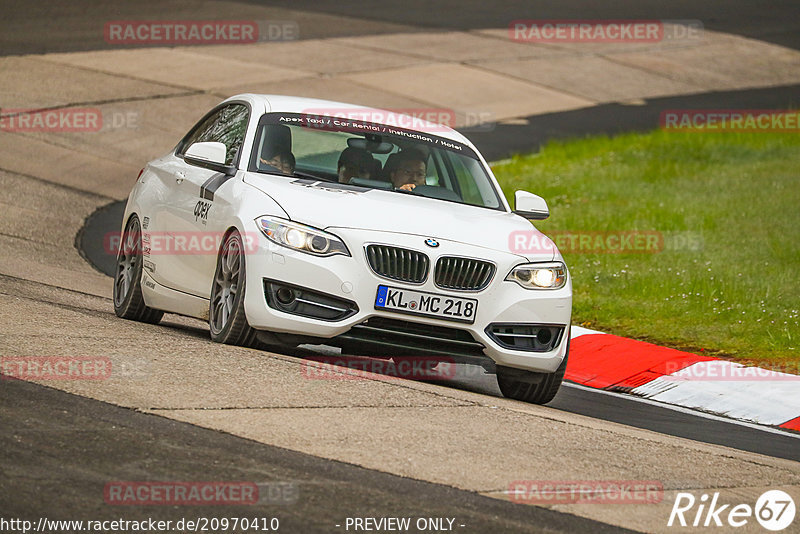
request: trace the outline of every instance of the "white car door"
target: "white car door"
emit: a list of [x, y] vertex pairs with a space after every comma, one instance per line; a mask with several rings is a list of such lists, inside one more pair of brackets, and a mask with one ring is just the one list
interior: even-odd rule
[[210, 141], [221, 142], [226, 146], [226, 165], [237, 165], [250, 111], [242, 104], [234, 103], [223, 106], [200, 122], [183, 141], [176, 152], [176, 165], [170, 165], [166, 173], [172, 173], [164, 198], [160, 200], [154, 216], [150, 247], [156, 264], [156, 281], [170, 288], [206, 298], [210, 297], [211, 282], [224, 226], [220, 216], [219, 201], [215, 202], [215, 191], [233, 178], [220, 172], [186, 162], [182, 155], [193, 143]]

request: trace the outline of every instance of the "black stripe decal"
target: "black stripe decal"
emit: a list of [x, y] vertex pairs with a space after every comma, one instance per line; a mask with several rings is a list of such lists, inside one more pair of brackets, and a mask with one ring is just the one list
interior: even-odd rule
[[214, 201], [214, 192], [232, 177], [222, 173], [216, 173], [209, 178], [200, 188], [200, 197], [207, 200]]

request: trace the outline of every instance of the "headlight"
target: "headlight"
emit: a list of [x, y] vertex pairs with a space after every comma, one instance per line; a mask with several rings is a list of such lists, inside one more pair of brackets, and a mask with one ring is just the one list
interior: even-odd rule
[[339, 238], [331, 234], [315, 228], [275, 217], [263, 216], [256, 219], [257, 224], [266, 237], [275, 243], [296, 250], [320, 256], [329, 256], [339, 254], [350, 256], [348, 249]]
[[514, 268], [507, 276], [504, 280], [513, 281], [527, 289], [560, 289], [566, 284], [567, 276], [566, 266], [562, 263], [556, 262], [554, 263], [535, 263], [520, 265]]

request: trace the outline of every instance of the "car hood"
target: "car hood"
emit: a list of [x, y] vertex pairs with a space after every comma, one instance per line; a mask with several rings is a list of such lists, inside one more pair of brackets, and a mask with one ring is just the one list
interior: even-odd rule
[[507, 253], [513, 253], [533, 261], [551, 261], [556, 253], [551, 250], [516, 250], [514, 238], [521, 234], [526, 235], [525, 243], [546, 238], [526, 220], [511, 213], [413, 195], [375, 189], [355, 188], [327, 182], [248, 173], [243, 180], [273, 198], [294, 221], [323, 229], [348, 228], [409, 234], [469, 244]]

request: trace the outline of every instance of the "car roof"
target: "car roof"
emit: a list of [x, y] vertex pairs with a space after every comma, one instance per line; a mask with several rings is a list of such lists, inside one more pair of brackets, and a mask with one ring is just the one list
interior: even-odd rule
[[[420, 118], [383, 109], [333, 101], [319, 99], [281, 95], [253, 94], [248, 93], [234, 96], [225, 100], [245, 100], [253, 104], [261, 104], [267, 112], [305, 113], [336, 116], [337, 114], [346, 115], [353, 112], [363, 113], [372, 118], [385, 118], [385, 120], [366, 120], [372, 122], [389, 126], [397, 126], [410, 130], [446, 138], [463, 143], [475, 149], [474, 145], [465, 137], [455, 130], [444, 125], [426, 121]], [[440, 112], [451, 118], [455, 116], [454, 111], [445, 109], [427, 108], [420, 108], [420, 113], [434, 113]], [[413, 119], [413, 127], [405, 127], [408, 121]], [[349, 118], [356, 118], [351, 115]]]

